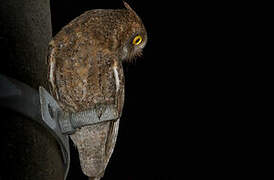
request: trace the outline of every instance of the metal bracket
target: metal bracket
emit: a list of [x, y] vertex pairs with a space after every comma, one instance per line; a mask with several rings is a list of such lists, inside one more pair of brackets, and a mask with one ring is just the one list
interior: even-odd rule
[[40, 86], [38, 91], [23, 83], [8, 77], [4, 76], [0, 74], [0, 106], [8, 108], [14, 111], [24, 115], [29, 118], [39, 123], [49, 130], [49, 131], [55, 138], [59, 144], [61, 148], [65, 170], [65, 180], [69, 171], [70, 159], [69, 139], [68, 135], [74, 133], [76, 129], [85, 126], [103, 122], [106, 121], [115, 120], [119, 119], [119, 114], [115, 105], [106, 105], [104, 111], [101, 116], [98, 116], [96, 112], [96, 108], [80, 112], [74, 113], [63, 111], [55, 100], [47, 91], [47, 90]]
[[56, 119], [58, 122], [60, 127], [63, 134], [73, 134], [76, 130], [78, 128], [85, 126], [112, 120], [117, 120], [119, 117], [117, 110], [115, 106], [116, 105], [110, 105], [106, 106], [105, 110], [101, 116], [101, 117], [98, 116], [95, 110], [96, 109], [91, 109], [84, 111], [73, 113], [63, 111], [59, 111], [53, 114], [57, 114], [57, 118]]
[[61, 109], [58, 104], [55, 100], [44, 88], [40, 86], [39, 89], [40, 100], [41, 108], [41, 113], [43, 122], [53, 131], [55, 136], [61, 147], [64, 163], [66, 165], [65, 180], [69, 170], [70, 158], [69, 139], [68, 135], [63, 134], [60, 128], [59, 124], [57, 124], [56, 117], [57, 112], [61, 111]]

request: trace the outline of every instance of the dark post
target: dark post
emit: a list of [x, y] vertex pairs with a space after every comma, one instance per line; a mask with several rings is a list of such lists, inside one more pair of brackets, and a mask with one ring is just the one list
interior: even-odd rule
[[[0, 60], [0, 73], [4, 74], [26, 83], [36, 89], [41, 85], [47, 89], [47, 73], [46, 60], [48, 44], [52, 36], [50, 9], [50, 4], [49, 0], [0, 0], [0, 47], [1, 55]], [[1, 116], [0, 120], [1, 124], [1, 152], [0, 156], [2, 164], [1, 163], [0, 179], [11, 180], [64, 180], [64, 170], [61, 153], [57, 143], [53, 137], [48, 133], [46, 129], [27, 118], [4, 109], [0, 109]]]

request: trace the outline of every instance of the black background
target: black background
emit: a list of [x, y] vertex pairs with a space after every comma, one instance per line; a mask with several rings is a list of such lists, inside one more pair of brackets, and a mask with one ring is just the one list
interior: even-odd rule
[[[103, 180], [114, 179], [127, 180], [144, 179], [165, 180], [204, 177], [226, 177], [230, 175], [230, 165], [233, 152], [228, 145], [226, 132], [230, 123], [226, 123], [231, 114], [228, 109], [230, 101], [229, 87], [225, 84], [227, 77], [225, 72], [229, 69], [228, 65], [229, 54], [224, 51], [225, 47], [219, 42], [229, 37], [219, 32], [224, 28], [222, 24], [223, 18], [215, 18], [223, 8], [222, 4], [217, 12], [208, 4], [197, 2], [192, 3], [169, 1], [158, 1], [132, 0], [127, 1], [142, 19], [148, 33], [148, 42], [142, 57], [131, 64], [124, 64], [124, 69], [126, 80], [126, 92], [125, 103], [116, 146]], [[51, 1], [51, 5], [53, 32], [55, 34], [70, 21], [84, 12], [91, 9], [108, 9], [124, 8], [121, 0], [112, 1], [88, 1], [84, 0], [70, 1], [59, 1]], [[81, 172], [76, 149], [72, 149], [72, 165], [68, 179], [85, 179]]]
[[[234, 42], [233, 31], [238, 29], [230, 25], [229, 18], [235, 12], [230, 9], [229, 3], [224, 3], [192, 1], [166, 1], [126, 0], [142, 19], [148, 33], [148, 43], [144, 50], [143, 55], [131, 64], [124, 64], [125, 81], [125, 102], [115, 149], [102, 180], [161, 180], [211, 178], [223, 179], [227, 177], [234, 177], [239, 172], [243, 170], [244, 152], [240, 148], [246, 139], [235, 137], [243, 127], [241, 123], [237, 120], [244, 117], [236, 114], [243, 111], [245, 91], [240, 90], [245, 79], [237, 76], [240, 68], [237, 52], [242, 50], [238, 43]], [[88, 10], [95, 9], [111, 9], [124, 8], [122, 0], [51, 0], [51, 8], [53, 36], [64, 26], [76, 17]], [[71, 165], [68, 180], [86, 180], [87, 178], [81, 171], [77, 151], [71, 142]], [[237, 6], [236, 2], [233, 6]]]

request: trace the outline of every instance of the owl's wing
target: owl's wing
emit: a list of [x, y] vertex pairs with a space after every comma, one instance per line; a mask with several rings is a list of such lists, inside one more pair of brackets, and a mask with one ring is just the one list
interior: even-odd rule
[[106, 165], [107, 165], [113, 152], [115, 144], [116, 144], [116, 141], [118, 133], [120, 119], [117, 119], [119, 120], [110, 123], [109, 132], [107, 141], [106, 146], [106, 155], [105, 160]]

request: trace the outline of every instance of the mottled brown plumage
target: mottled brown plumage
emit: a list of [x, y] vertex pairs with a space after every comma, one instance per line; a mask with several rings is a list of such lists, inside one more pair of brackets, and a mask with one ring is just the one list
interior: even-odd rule
[[[139, 56], [147, 41], [147, 35], [143, 23], [133, 10], [125, 3], [126, 9], [111, 10], [111, 9], [106, 10], [100, 9], [88, 11], [76, 18], [63, 28], [53, 39], [50, 43], [48, 60], [49, 70], [48, 76], [51, 87], [51, 92], [64, 111], [77, 112], [93, 108], [100, 114], [104, 111], [104, 107], [109, 104], [116, 104], [119, 113], [121, 113], [124, 99], [124, 77], [122, 65], [122, 61], [129, 61], [135, 56]], [[76, 133], [70, 136], [78, 150], [82, 169], [87, 176], [97, 178], [101, 177], [112, 153], [118, 132], [119, 120], [108, 122], [83, 127], [77, 130]], [[137, 36], [143, 38], [138, 40]]]

